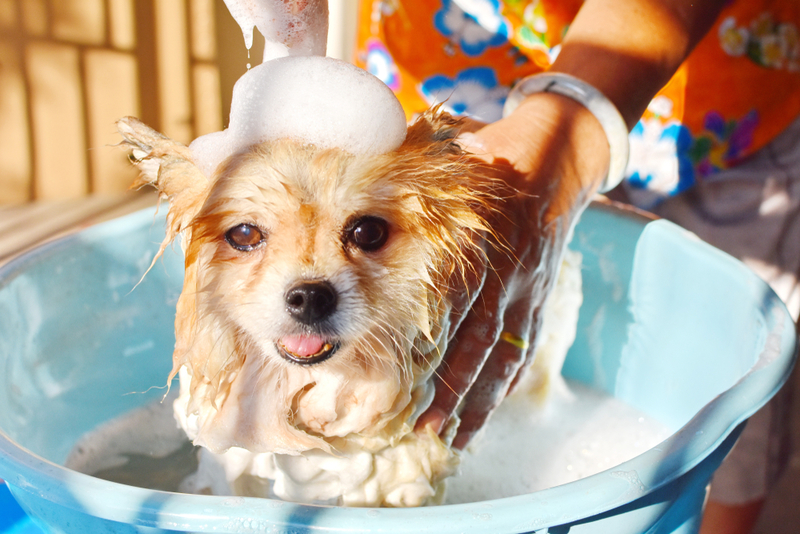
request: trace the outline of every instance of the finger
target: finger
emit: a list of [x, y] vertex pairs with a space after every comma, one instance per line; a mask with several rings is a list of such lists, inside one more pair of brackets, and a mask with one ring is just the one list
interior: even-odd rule
[[513, 393], [520, 381], [525, 375], [527, 371], [534, 362], [536, 354], [536, 347], [539, 340], [537, 336], [541, 328], [541, 315], [542, 307], [538, 307], [533, 313], [528, 340], [528, 346], [525, 354], [525, 358], [517, 373], [511, 382], [508, 390], [507, 395]]
[[551, 252], [542, 255], [538, 268], [543, 272], [549, 271], [556, 276], [540, 276], [534, 283], [530, 295], [539, 295], [538, 304], [532, 312], [531, 333], [529, 346], [525, 361], [512, 381], [507, 394], [512, 393], [523, 378], [530, 367], [535, 365], [536, 347], [540, 341], [545, 342], [540, 337], [544, 314], [545, 304], [557, 284], [561, 265], [560, 257], [555, 255]]
[[508, 303], [500, 279], [493, 275], [485, 283], [481, 293], [481, 298], [477, 300], [464, 319], [455, 338], [451, 342], [447, 353], [434, 378], [435, 394], [431, 405], [419, 418], [416, 425], [418, 431], [428, 425], [438, 434], [444, 429], [462, 398], [473, 384], [498, 338], [502, 327], [502, 313]]
[[459, 415], [461, 420], [453, 444], [454, 448], [463, 449], [486, 422], [491, 414], [504, 399], [511, 384], [526, 362], [530, 352], [533, 317], [535, 306], [533, 296], [527, 296], [516, 301], [506, 309], [503, 319], [503, 330], [489, 358], [465, 398]]
[[487, 264], [482, 251], [476, 250], [468, 250], [466, 256], [464, 269], [456, 269], [452, 275], [449, 283], [448, 300], [450, 304], [450, 323], [446, 339], [451, 340], [480, 293], [486, 280], [487, 272]]

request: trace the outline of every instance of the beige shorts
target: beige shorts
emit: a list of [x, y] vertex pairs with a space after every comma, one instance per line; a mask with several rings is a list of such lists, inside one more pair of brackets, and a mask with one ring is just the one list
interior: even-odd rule
[[[740, 259], [768, 283], [785, 302], [796, 321], [800, 310], [800, 191], [800, 119], [797, 119], [784, 133], [742, 165], [708, 178], [688, 191], [667, 200], [655, 210], [656, 214], [670, 220], [695, 233], [702, 239]], [[710, 499], [729, 505], [742, 504], [764, 498], [785, 467], [789, 456], [789, 427], [788, 420], [792, 381], [766, 406], [750, 419], [740, 439], [713, 478]]]

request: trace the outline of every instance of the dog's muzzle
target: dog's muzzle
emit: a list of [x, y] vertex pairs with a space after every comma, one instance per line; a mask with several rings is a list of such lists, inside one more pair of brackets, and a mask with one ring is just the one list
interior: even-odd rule
[[[336, 312], [338, 298], [337, 293], [331, 284], [325, 281], [302, 281], [291, 287], [285, 294], [285, 303], [287, 312], [296, 321], [315, 330], [323, 330], [322, 323]], [[303, 365], [320, 363], [331, 357], [339, 347], [339, 342], [320, 334], [310, 333], [306, 335], [294, 336], [288, 336], [276, 344], [276, 348], [281, 356], [288, 361]]]

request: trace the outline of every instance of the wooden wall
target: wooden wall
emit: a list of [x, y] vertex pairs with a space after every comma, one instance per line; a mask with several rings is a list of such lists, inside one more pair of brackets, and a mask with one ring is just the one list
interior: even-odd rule
[[[116, 118], [132, 114], [169, 136], [186, 143], [200, 135], [221, 129], [227, 118], [232, 85], [245, 70], [248, 60], [241, 33], [221, 0], [0, 0], [0, 204], [16, 204], [34, 200], [75, 198], [89, 194], [123, 191], [132, 182], [135, 172], [122, 151], [113, 147], [119, 140], [114, 125]], [[332, 38], [349, 41], [341, 27], [343, 5], [353, 14], [356, 0], [332, 1]], [[340, 57], [349, 55], [348, 43], [337, 42], [328, 53]], [[251, 55], [259, 63], [263, 46], [257, 39]]]

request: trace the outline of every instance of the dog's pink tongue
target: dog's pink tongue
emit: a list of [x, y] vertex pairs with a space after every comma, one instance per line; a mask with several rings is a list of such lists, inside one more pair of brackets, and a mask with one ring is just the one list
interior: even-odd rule
[[307, 357], [319, 353], [323, 348], [326, 342], [323, 337], [315, 335], [309, 335], [305, 336], [288, 336], [282, 339], [281, 343], [286, 350], [300, 357]]

